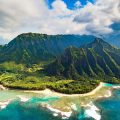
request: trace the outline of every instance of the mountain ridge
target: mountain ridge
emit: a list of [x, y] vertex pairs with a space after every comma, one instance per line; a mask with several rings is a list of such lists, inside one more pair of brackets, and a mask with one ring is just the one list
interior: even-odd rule
[[54, 75], [58, 75], [63, 76], [70, 79], [79, 79], [80, 76], [85, 76], [94, 77], [106, 75], [107, 76], [115, 77], [119, 78], [120, 76], [120, 61], [119, 63], [120, 57], [120, 49], [117, 49], [113, 47], [109, 44], [98, 38], [97, 39], [87, 45], [85, 45], [79, 48], [71, 47], [67, 48], [64, 53], [63, 55], [62, 55], [58, 58], [53, 63], [48, 66], [47, 71], [49, 74]]
[[52, 59], [61, 54], [66, 48], [70, 46], [74, 46], [79, 47], [84, 44], [89, 43], [94, 40], [94, 36], [89, 36], [83, 35], [85, 36], [73, 35], [50, 35], [34, 33], [26, 33], [19, 35], [14, 39], [6, 45], [1, 49], [0, 60], [0, 62], [8, 61], [12, 61], [24, 63], [38, 63], [36, 62]]
[[[38, 90], [43, 90], [47, 88], [60, 92], [68, 94], [80, 94], [89, 92], [99, 85], [100, 82], [116, 83], [120, 83], [120, 49], [118, 49], [98, 38], [94, 39], [86, 39], [90, 36], [84, 36], [82, 40], [78, 35], [77, 37], [72, 35], [70, 36], [50, 36], [38, 34], [38, 35], [30, 33], [30, 34], [21, 35], [16, 38], [7, 45], [1, 47], [0, 56], [0, 83], [6, 87], [17, 89]], [[83, 40], [87, 40], [82, 42], [82, 45], [81, 42]], [[46, 63], [42, 63], [42, 59], [44, 62]]]

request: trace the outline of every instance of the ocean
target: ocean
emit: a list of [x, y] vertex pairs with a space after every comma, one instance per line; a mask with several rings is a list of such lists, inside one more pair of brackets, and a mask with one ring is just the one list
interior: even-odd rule
[[112, 92], [112, 96], [106, 99], [102, 99], [95, 101], [95, 104], [101, 111], [100, 110], [101, 120], [120, 120], [120, 89], [118, 89], [113, 91]]
[[[24, 93], [23, 91], [13, 90], [6, 90], [0, 91], [0, 120], [63, 120], [61, 119], [70, 120], [120, 120], [120, 89], [114, 89], [116, 90], [112, 90], [112, 96], [108, 97], [100, 97], [93, 99], [93, 97], [83, 98], [75, 98], [77, 99], [70, 97], [71, 98], [63, 97], [64, 98], [53, 96], [47, 96], [39, 94], [31, 93]], [[89, 100], [86, 102], [84, 103], [85, 98], [86, 99]], [[81, 104], [82, 102], [84, 105], [83, 107]], [[110, 87], [112, 86], [107, 85], [109, 84], [106, 85]]]

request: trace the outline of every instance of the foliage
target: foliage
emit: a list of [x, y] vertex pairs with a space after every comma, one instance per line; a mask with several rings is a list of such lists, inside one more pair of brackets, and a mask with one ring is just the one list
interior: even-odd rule
[[[84, 78], [83, 80], [82, 76], [80, 81], [66, 79], [63, 77], [46, 76], [42, 71], [43, 70], [42, 65], [36, 65], [36, 64], [30, 67], [29, 68], [22, 64], [17, 64], [13, 62], [6, 62], [2, 64], [0, 64], [0, 71], [1, 75], [0, 76], [0, 83], [7, 87], [17, 89], [35, 90], [44, 90], [45, 88], [49, 88], [56, 91], [69, 94], [78, 93], [83, 93], [88, 92], [95, 88], [99, 83], [99, 82], [97, 79], [96, 81], [92, 79], [91, 80], [87, 80], [90, 78]], [[86, 85], [90, 87], [85, 87]]]
[[26, 33], [18, 36], [9, 43], [6, 45], [2, 47], [0, 47], [0, 62], [13, 61], [17, 63], [23, 63], [28, 65], [31, 64], [38, 63], [44, 61], [48, 61], [53, 59], [58, 55], [59, 55], [68, 47], [72, 45], [78, 47], [81, 45], [85, 44], [83, 43], [88, 43], [94, 40], [94, 36], [89, 36], [91, 35], [86, 36], [68, 35], [48, 35], [44, 34], [30, 33]]
[[120, 78], [120, 49], [117, 49], [113, 47], [107, 43], [100, 39], [98, 39], [93, 42], [80, 48], [70, 47], [67, 49], [66, 50], [64, 54], [59, 57], [52, 63], [46, 67], [45, 71], [50, 75], [60, 76], [64, 76], [65, 78], [72, 79], [80, 79], [81, 76], [95, 77], [99, 76], [101, 78], [104, 76], [109, 76], [113, 78], [113, 77]]
[[[69, 94], [78, 93], [85, 93], [90, 91], [97, 87], [101, 80], [103, 82], [116, 83], [120, 83], [119, 79], [120, 77], [120, 50], [113, 47], [107, 43], [99, 39], [97, 39], [93, 42], [89, 44], [85, 45], [80, 48], [72, 47], [67, 48], [63, 54], [55, 59], [51, 59], [51, 55], [53, 55], [53, 50], [59, 50], [55, 52], [61, 52], [65, 47], [71, 45], [66, 44], [62, 49], [62, 44], [60, 39], [65, 37], [67, 38], [71, 37], [69, 35], [64, 37], [60, 35], [55, 36], [51, 36], [35, 34], [29, 33], [31, 34], [25, 34], [21, 35], [16, 38], [6, 46], [2, 48], [0, 55], [0, 61], [3, 61], [0, 64], [0, 83], [7, 87], [16, 89], [39, 90], [43, 90], [47, 88], [60, 92]], [[52, 49], [50, 45], [54, 43], [57, 47]], [[51, 43], [52, 39], [55, 39], [55, 41]], [[72, 37], [73, 38], [78, 36]], [[57, 41], [58, 39], [58, 45]]]

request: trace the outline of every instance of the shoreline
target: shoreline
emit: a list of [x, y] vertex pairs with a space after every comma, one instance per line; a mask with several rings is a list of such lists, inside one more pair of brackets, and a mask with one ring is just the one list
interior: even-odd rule
[[[41, 94], [46, 96], [50, 96], [65, 97], [83, 97], [95, 95], [98, 91], [99, 93], [99, 90], [106, 86], [105, 84], [107, 83], [101, 82], [100, 82], [98, 86], [94, 89], [91, 91], [87, 93], [81, 94], [66, 94], [57, 92], [53, 90], [51, 90], [47, 88], [44, 90], [25, 90], [15, 89], [11, 89], [7, 88], [2, 85], [0, 85], [0, 90], [18, 90], [28, 93], [32, 93]], [[98, 96], [101, 97], [106, 97], [111, 96], [110, 92], [107, 93], [110, 95], [102, 96]], [[120, 88], [120, 86], [115, 86], [111, 88], [116, 89]]]
[[0, 85], [0, 90], [6, 90], [7, 88], [2, 85]]
[[[30, 92], [28, 93], [33, 93], [42, 94], [46, 96], [50, 96], [65, 97], [84, 97], [88, 96], [92, 97], [90, 96], [98, 94], [97, 93], [97, 91], [99, 95], [99, 91], [103, 88], [109, 86], [106, 83], [102, 82], [100, 82], [100, 83], [95, 89], [88, 93], [82, 94], [65, 94], [56, 92], [49, 89], [46, 89], [41, 91], [39, 90], [40, 91], [30, 90], [22, 90], [22, 91], [27, 93]], [[53, 106], [49, 104], [45, 103], [47, 104], [42, 103], [44, 104], [41, 103], [41, 107], [44, 107], [53, 113], [53, 117], [54, 115], [55, 117], [60, 115], [62, 118], [63, 119], [69, 119], [75, 110], [76, 112], [78, 108], [77, 108], [75, 103], [71, 103], [69, 106], [70, 109], [68, 110], [64, 110], [55, 106]], [[95, 120], [99, 120], [101, 119], [101, 115], [99, 114], [100, 110], [91, 102], [86, 104], [85, 103], [81, 103], [81, 106], [85, 108], [85, 115], [88, 116], [92, 116], [90, 117], [97, 119]], [[110, 90], [112, 90], [110, 89], [106, 91], [107, 94], [106, 94], [102, 96], [99, 96], [97, 97], [98, 99], [110, 97], [112, 94]], [[2, 109], [6, 108], [6, 107], [9, 103], [12, 100], [8, 101], [10, 100], [4, 102], [0, 102], [0, 108]], [[28, 98], [21, 95], [16, 96], [19, 97], [21, 102], [27, 102], [29, 99]], [[120, 86], [112, 86], [112, 89], [116, 89], [120, 89]], [[5, 86], [0, 85], [0, 88]], [[7, 88], [4, 90], [8, 90]]]
[[36, 90], [24, 90], [24, 92], [30, 92], [39, 94], [43, 94], [48, 96], [52, 96], [65, 97], [78, 97], [76, 96], [81, 97], [82, 97], [94, 95], [94, 94], [105, 86], [105, 83], [101, 82], [100, 83], [95, 89], [90, 92], [82, 94], [67, 94], [56, 92], [52, 90], [48, 89], [35, 91]]

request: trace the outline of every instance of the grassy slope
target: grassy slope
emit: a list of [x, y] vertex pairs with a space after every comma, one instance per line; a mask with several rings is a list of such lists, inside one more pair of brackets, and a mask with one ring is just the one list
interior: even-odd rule
[[99, 84], [99, 80], [94, 80], [89, 78], [89, 81], [88, 78], [80, 78], [82, 79], [78, 81], [65, 79], [63, 78], [57, 78], [53, 76], [51, 77], [46, 75], [42, 72], [43, 66], [47, 63], [43, 63], [38, 65], [34, 65], [28, 68], [26, 67], [22, 64], [16, 64], [13, 62], [6, 62], [1, 64], [0, 65], [0, 83], [7, 87], [17, 89], [35, 90], [44, 90], [45, 88], [49, 88], [58, 92], [67, 93], [67, 94], [80, 93], [85, 93], [90, 91], [94, 89]]
[[[65, 78], [79, 80], [83, 75], [83, 77], [87, 76], [95, 78], [98, 77], [105, 80], [104, 75], [107, 79], [108, 77], [108, 81], [111, 82], [109, 79], [115, 79], [120, 78], [120, 49], [117, 49], [100, 39], [96, 39], [94, 42], [89, 44], [85, 47], [79, 48], [81, 49], [74, 47], [70, 47], [65, 50], [64, 54], [63, 54], [59, 57], [51, 64], [48, 65], [45, 70], [49, 75], [64, 76]], [[116, 84], [116, 79], [115, 82]], [[113, 82], [115, 81], [111, 81]]]
[[[59, 58], [54, 61], [44, 62], [40, 62], [40, 64], [31, 64], [26, 66], [23, 64], [17, 64], [13, 62], [9, 62], [1, 63], [0, 66], [0, 83], [7, 87], [18, 89], [38, 90], [42, 90], [46, 88], [50, 88], [51, 89], [59, 92], [72, 94], [75, 93], [85, 93], [90, 91], [94, 89], [98, 85], [100, 81], [103, 82], [116, 83], [120, 83], [120, 80], [116, 78], [120, 78], [120, 50], [113, 47], [107, 43], [101, 40], [97, 39], [92, 43], [87, 45], [82, 48], [78, 49], [74, 47], [71, 47], [65, 50], [67, 51]], [[48, 68], [50, 67], [46, 73], [50, 72], [54, 73], [49, 76], [45, 74], [46, 69], [45, 69], [43, 73], [43, 68], [46, 68], [45, 66], [49, 64], [51, 65]]]

